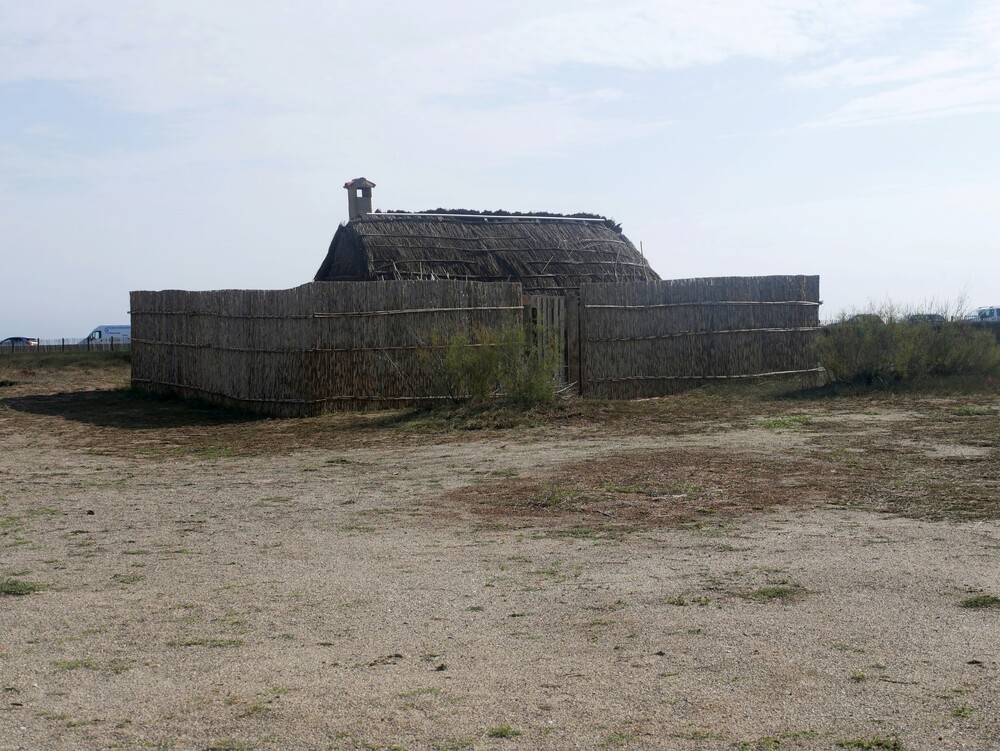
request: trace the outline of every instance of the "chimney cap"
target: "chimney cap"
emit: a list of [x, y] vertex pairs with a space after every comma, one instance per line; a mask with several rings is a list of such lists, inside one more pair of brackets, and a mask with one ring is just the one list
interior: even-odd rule
[[344, 188], [349, 190], [354, 189], [362, 189], [375, 187], [375, 184], [364, 177], [359, 177], [345, 183]]

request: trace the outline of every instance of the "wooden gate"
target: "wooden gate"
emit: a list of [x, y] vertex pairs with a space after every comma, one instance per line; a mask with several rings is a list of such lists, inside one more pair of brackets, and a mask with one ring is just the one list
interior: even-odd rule
[[523, 300], [525, 313], [525, 325], [529, 340], [535, 344], [538, 358], [544, 363], [550, 364], [560, 385], [579, 384], [579, 298], [547, 295], [526, 295]]

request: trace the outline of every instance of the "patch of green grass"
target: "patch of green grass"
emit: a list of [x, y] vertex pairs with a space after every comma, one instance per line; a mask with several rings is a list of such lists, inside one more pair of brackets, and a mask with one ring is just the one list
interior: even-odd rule
[[25, 516], [29, 518], [44, 517], [49, 517], [59, 515], [61, 512], [56, 509], [48, 507], [40, 507], [31, 509], [26, 512]]
[[80, 658], [78, 659], [53, 661], [53, 666], [60, 670], [67, 671], [72, 671], [84, 669], [111, 674], [119, 675], [133, 668], [135, 663], [133, 661], [121, 658], [113, 658], [105, 662], [101, 662], [93, 658]]
[[474, 747], [474, 740], [470, 739], [457, 739], [455, 740], [451, 740], [436, 742], [430, 747], [435, 751], [460, 751]]
[[283, 496], [273, 495], [263, 497], [256, 503], [253, 505], [257, 506], [276, 505], [291, 502], [292, 498], [288, 496]]
[[979, 406], [980, 405], [966, 405], [953, 410], [952, 414], [959, 416], [978, 416], [997, 415], [999, 411], [995, 408]]
[[0, 534], [7, 534], [19, 530], [22, 524], [22, 520], [21, 517], [14, 515], [7, 515], [9, 516], [0, 517]]
[[901, 743], [898, 739], [877, 736], [870, 738], [865, 738], [845, 739], [837, 740], [835, 744], [838, 748], [855, 749], [859, 749], [862, 751], [903, 751], [903, 747]]
[[103, 664], [102, 668], [105, 672], [109, 672], [117, 675], [126, 672], [134, 667], [134, 662], [130, 660], [121, 658], [112, 658]]
[[854, 671], [850, 677], [850, 680], [855, 683], [860, 683], [864, 682], [868, 679], [868, 675], [863, 671]]
[[572, 487], [568, 487], [557, 482], [546, 481], [537, 492], [524, 502], [527, 506], [535, 508], [552, 508], [562, 506], [568, 502], [576, 499], [579, 495], [578, 491]]
[[131, 574], [116, 574], [112, 576], [112, 580], [118, 583], [127, 585], [136, 583], [145, 579], [144, 575], [137, 573]]
[[852, 652], [858, 654], [863, 654], [865, 650], [849, 644], [842, 642], [837, 642], [832, 645], [835, 650], [846, 652]]
[[598, 538], [606, 535], [606, 533], [588, 526], [578, 525], [567, 528], [547, 531], [545, 536], [555, 538], [590, 539]]
[[778, 751], [784, 746], [784, 742], [790, 740], [795, 741], [816, 739], [821, 735], [815, 731], [807, 730], [801, 731], [790, 731], [784, 732], [776, 736], [764, 736], [752, 741], [742, 741], [737, 746], [738, 751]]
[[957, 707], [952, 711], [951, 716], [955, 718], [968, 718], [972, 716], [974, 712], [973, 708], [963, 705], [958, 707]]
[[804, 594], [806, 590], [802, 586], [789, 582], [778, 584], [770, 584], [743, 594], [742, 596], [746, 599], [761, 601], [789, 600]]
[[697, 729], [692, 729], [674, 734], [676, 737], [687, 740], [699, 741], [710, 740], [722, 740], [722, 735], [714, 731], [709, 731]]
[[81, 669], [98, 670], [99, 666], [98, 662], [92, 658], [80, 658], [82, 659], [62, 660], [57, 660], [52, 663], [57, 669], [67, 671], [72, 671]]
[[500, 738], [504, 739], [509, 738], [513, 738], [522, 735], [521, 731], [515, 729], [508, 724], [497, 726], [486, 730], [486, 736], [490, 738]]
[[341, 527], [341, 531], [351, 534], [359, 533], [372, 534], [376, 533], [377, 531], [376, 527], [356, 524], [348, 524]]
[[267, 709], [266, 704], [259, 702], [256, 702], [245, 705], [236, 716], [243, 718], [255, 716], [264, 713]]
[[650, 489], [649, 486], [642, 484], [625, 484], [613, 481], [603, 483], [602, 489], [607, 492], [626, 494], [648, 494]]
[[961, 607], [966, 608], [976, 609], [993, 608], [1000, 607], [1000, 596], [985, 595], [977, 595], [964, 599], [961, 604]]
[[606, 748], [622, 748], [626, 747], [636, 740], [636, 736], [630, 734], [618, 732], [613, 732], [606, 736], [601, 743], [601, 747]]
[[168, 641], [166, 645], [174, 647], [186, 647], [203, 646], [211, 648], [219, 648], [240, 647], [244, 645], [244, 641], [240, 639], [202, 638], [187, 638]]
[[758, 423], [763, 427], [772, 429], [785, 428], [792, 428], [797, 426], [810, 424], [812, 420], [811, 416], [801, 415], [794, 415], [790, 416], [781, 416], [770, 418], [763, 418]]
[[206, 460], [213, 460], [234, 458], [239, 455], [232, 447], [221, 445], [207, 445], [193, 449], [183, 449], [185, 455]]
[[771, 736], [765, 736], [752, 741], [741, 741], [737, 746], [738, 751], [778, 751], [782, 745], [780, 740]]
[[205, 751], [249, 751], [252, 747], [251, 743], [228, 738], [217, 741], [206, 747]]
[[423, 688], [412, 689], [412, 690], [400, 692], [396, 694], [397, 698], [413, 698], [423, 696], [431, 696], [441, 694], [441, 689], [436, 687], [421, 687]]
[[698, 597], [686, 597], [682, 595], [678, 595], [667, 600], [667, 604], [681, 607], [690, 605], [707, 606], [710, 602], [709, 598], [704, 596]]
[[13, 596], [25, 596], [44, 589], [45, 585], [13, 577], [0, 579], [0, 595]]

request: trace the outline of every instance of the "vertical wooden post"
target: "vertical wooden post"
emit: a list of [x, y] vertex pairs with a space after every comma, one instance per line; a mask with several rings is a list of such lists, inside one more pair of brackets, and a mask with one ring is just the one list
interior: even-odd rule
[[575, 382], [577, 393], [582, 394], [582, 377], [580, 349], [581, 345], [580, 338], [580, 298], [579, 291], [568, 291], [565, 301], [566, 318], [565, 322], [566, 328], [566, 349], [567, 383]]
[[579, 379], [580, 395], [584, 397], [588, 396], [588, 391], [589, 385], [586, 378], [586, 372], [587, 344], [586, 345], [587, 323], [585, 287], [582, 285], [577, 295], [577, 323], [576, 327], [578, 345]]

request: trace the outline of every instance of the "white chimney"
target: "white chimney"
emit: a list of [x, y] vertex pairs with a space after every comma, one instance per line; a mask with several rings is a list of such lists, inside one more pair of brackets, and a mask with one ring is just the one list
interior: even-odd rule
[[353, 219], [368, 214], [372, 213], [372, 189], [376, 185], [364, 177], [360, 177], [345, 183], [344, 187], [348, 190], [349, 198], [349, 219]]

